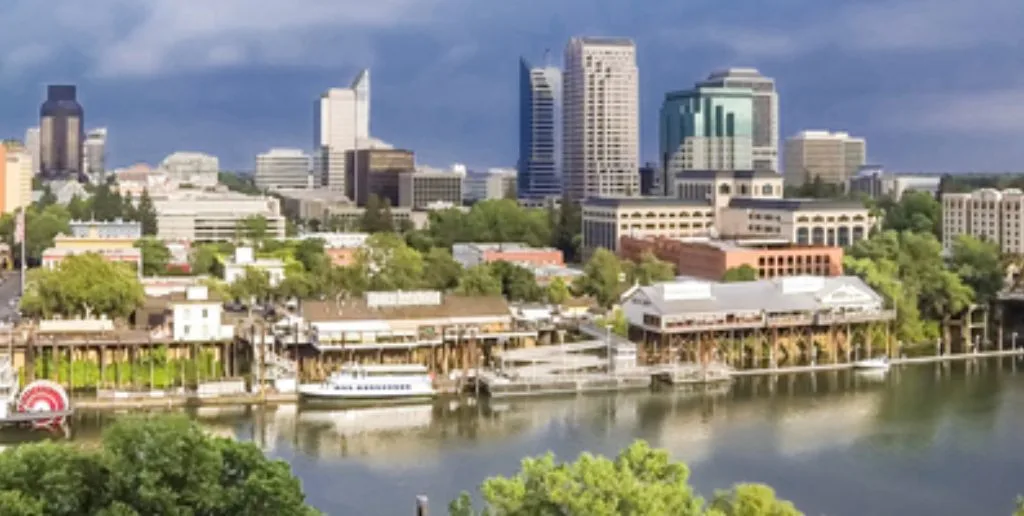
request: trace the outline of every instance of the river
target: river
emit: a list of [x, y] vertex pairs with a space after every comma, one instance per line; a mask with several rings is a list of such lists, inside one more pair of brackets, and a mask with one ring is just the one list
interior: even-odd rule
[[[433, 406], [323, 411], [298, 410], [294, 407], [201, 409], [194, 416], [215, 433], [258, 442], [269, 455], [287, 461], [302, 480], [310, 502], [330, 515], [412, 515], [417, 493], [429, 496], [432, 514], [445, 514], [448, 501], [462, 490], [473, 490], [488, 475], [514, 473], [521, 458], [550, 451], [568, 460], [585, 451], [611, 454], [638, 438], [667, 449], [692, 468], [691, 482], [705, 495], [741, 481], [766, 482], [808, 514], [851, 515], [927, 514], [934, 515], [1009, 515], [1017, 494], [1024, 491], [1024, 360], [1002, 359], [899, 367], [880, 377], [849, 372], [825, 372], [777, 377], [743, 378], [722, 393], [638, 393], [485, 403], [441, 402]], [[114, 415], [76, 414], [75, 439], [93, 440]]]

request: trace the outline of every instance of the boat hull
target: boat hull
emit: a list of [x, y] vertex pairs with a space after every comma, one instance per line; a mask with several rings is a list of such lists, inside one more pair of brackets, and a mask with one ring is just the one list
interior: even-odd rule
[[299, 388], [299, 400], [307, 402], [332, 403], [339, 404], [375, 404], [398, 403], [410, 403], [433, 400], [438, 394], [434, 391], [425, 391], [404, 393], [339, 391], [330, 389], [314, 388]]

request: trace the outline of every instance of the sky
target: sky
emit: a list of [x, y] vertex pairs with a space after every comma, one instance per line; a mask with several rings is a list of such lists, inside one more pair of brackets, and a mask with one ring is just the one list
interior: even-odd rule
[[1, 0], [0, 5], [0, 138], [21, 138], [28, 127], [36, 125], [46, 83], [77, 83], [88, 127], [109, 127], [108, 164], [156, 163], [171, 152], [189, 149], [218, 155], [224, 169], [252, 170], [256, 154], [272, 147], [312, 147], [313, 101], [329, 86], [346, 87], [361, 68], [372, 69], [371, 134], [396, 146], [416, 150], [418, 163], [443, 167], [459, 161], [475, 168], [514, 166], [517, 153], [518, 57], [543, 63], [546, 48], [557, 65], [571, 36], [625, 36], [636, 40], [640, 75], [642, 159], [657, 158], [657, 113], [665, 92], [688, 88], [716, 68], [752, 65], [778, 81], [783, 137], [809, 128], [842, 131], [867, 138], [869, 161], [903, 172], [1024, 171], [1024, 3], [1020, 0], [768, 0], [515, 0], [73, 0]]

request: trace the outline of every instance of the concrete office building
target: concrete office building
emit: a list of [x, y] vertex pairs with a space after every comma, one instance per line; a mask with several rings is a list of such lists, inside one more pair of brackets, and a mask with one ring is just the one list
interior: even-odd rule
[[562, 73], [558, 68], [547, 64], [542, 67], [533, 67], [524, 59], [520, 59], [519, 125], [519, 156], [517, 164], [518, 178], [518, 195], [524, 198], [543, 198], [560, 196], [562, 191], [561, 163], [562, 125]]
[[347, 152], [348, 170], [346, 181], [346, 196], [355, 202], [357, 206], [364, 206], [371, 195], [376, 195], [383, 200], [387, 200], [391, 206], [399, 206], [399, 177], [402, 173], [415, 171], [415, 156], [413, 151], [401, 149], [365, 148]]
[[866, 141], [862, 138], [855, 138], [844, 132], [812, 131], [803, 131], [786, 140], [784, 151], [785, 183], [789, 186], [800, 186], [819, 177], [823, 183], [845, 186], [850, 178], [854, 176], [866, 162]]
[[314, 163], [316, 167], [315, 176], [319, 178], [321, 185], [333, 190], [346, 192], [346, 151], [359, 149], [361, 140], [370, 140], [370, 75], [368, 69], [363, 69], [354, 79], [348, 88], [332, 88], [323, 93], [316, 102], [314, 108]]
[[753, 95], [752, 144], [753, 166], [754, 170], [779, 172], [778, 162], [779, 144], [779, 99], [773, 79], [764, 76], [755, 68], [730, 68], [713, 72], [703, 81], [698, 83], [697, 87], [739, 88], [751, 90]]
[[941, 175], [917, 174], [897, 174], [885, 171], [881, 166], [868, 165], [861, 168], [856, 175], [849, 179], [847, 189], [848, 193], [857, 193], [866, 195], [871, 198], [888, 197], [898, 201], [906, 192], [915, 191], [928, 193], [934, 196], [938, 196], [941, 179]]
[[69, 232], [72, 237], [83, 238], [89, 237], [93, 238], [114, 239], [127, 239], [133, 241], [137, 240], [142, 237], [142, 228], [140, 222], [128, 221], [118, 219], [113, 221], [77, 220], [73, 220], [69, 222]]
[[98, 128], [90, 130], [86, 133], [83, 151], [84, 168], [85, 173], [91, 181], [98, 184], [105, 181], [106, 167], [106, 151], [108, 131], [106, 128]]
[[670, 180], [679, 174], [695, 170], [753, 170], [752, 142], [753, 138], [753, 90], [737, 88], [698, 87], [691, 90], [667, 93], [660, 112], [659, 144], [662, 170], [666, 178], [662, 183], [670, 188], [666, 194], [672, 191]]
[[207, 188], [214, 187], [218, 184], [219, 162], [217, 157], [203, 153], [193, 152], [175, 152], [166, 157], [161, 163], [158, 168], [166, 174], [169, 181], [178, 185], [187, 184], [199, 188]]
[[694, 201], [702, 201], [710, 204], [715, 209], [716, 215], [729, 206], [732, 198], [782, 199], [784, 190], [783, 178], [773, 171], [763, 170], [720, 171], [710, 170], [706, 171], [691, 171], [678, 173], [674, 180], [675, 190], [673, 196], [683, 200]]
[[584, 259], [588, 259], [598, 247], [618, 252], [621, 238], [628, 235], [636, 238], [657, 237], [677, 238], [710, 235], [714, 230], [715, 213], [707, 201], [684, 200], [675, 198], [643, 197], [622, 197], [618, 198], [590, 198], [582, 201], [582, 248]]
[[181, 190], [152, 197], [157, 214], [158, 236], [163, 241], [235, 241], [239, 236], [239, 228], [247, 217], [262, 216], [268, 223], [267, 239], [283, 239], [285, 235], [285, 219], [281, 213], [278, 199], [272, 197], [250, 196], [232, 192], [215, 192], [195, 190]]
[[[493, 168], [484, 173], [467, 173], [464, 181], [463, 192], [464, 200], [468, 202], [509, 198], [513, 199], [517, 198], [517, 189], [520, 184], [518, 177], [518, 172], [514, 169]], [[552, 196], [534, 196], [528, 198], [535, 199], [552, 198]]]
[[40, 162], [41, 164], [40, 149], [40, 127], [33, 127], [26, 130], [24, 142], [26, 148], [30, 154], [32, 161], [32, 165], [33, 175], [38, 175], [40, 172]]
[[833, 246], [846, 247], [867, 238], [876, 221], [862, 202], [807, 199], [734, 198], [730, 200], [727, 208], [721, 210], [716, 226], [718, 234], [731, 238], [746, 238], [779, 239], [801, 245]]
[[422, 168], [421, 170], [399, 173], [399, 206], [419, 210], [441, 207], [461, 206], [463, 196], [461, 188], [466, 174], [450, 171]]
[[32, 202], [32, 181], [33, 175], [31, 154], [20, 142], [12, 141], [0, 142], [0, 204], [0, 213], [13, 213], [22, 208], [29, 206]]
[[49, 180], [81, 180], [83, 173], [83, 161], [82, 157], [84, 129], [84, 110], [76, 99], [76, 85], [50, 85], [47, 89], [47, 98], [40, 108], [40, 173], [43, 178]]
[[976, 190], [970, 193], [943, 193], [942, 198], [942, 242], [945, 249], [951, 249], [957, 238], [962, 235], [968, 235], [988, 241], [998, 243], [1002, 252], [1011, 255], [1024, 255], [1024, 193], [1018, 189], [999, 190], [987, 188]]
[[577, 37], [570, 40], [564, 52], [563, 115], [563, 190], [572, 201], [579, 201], [589, 197], [639, 195], [639, 108], [638, 73], [635, 42], [624, 38]]
[[262, 190], [279, 189], [303, 189], [312, 187], [310, 173], [311, 157], [299, 149], [281, 148], [274, 148], [257, 156], [253, 184]]

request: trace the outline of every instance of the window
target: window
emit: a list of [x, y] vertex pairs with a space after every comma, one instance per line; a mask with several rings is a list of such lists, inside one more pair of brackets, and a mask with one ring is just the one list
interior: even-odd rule
[[203, 308], [201, 312], [201, 315], [204, 320], [210, 316], [208, 314], [209, 310], [205, 308]]

